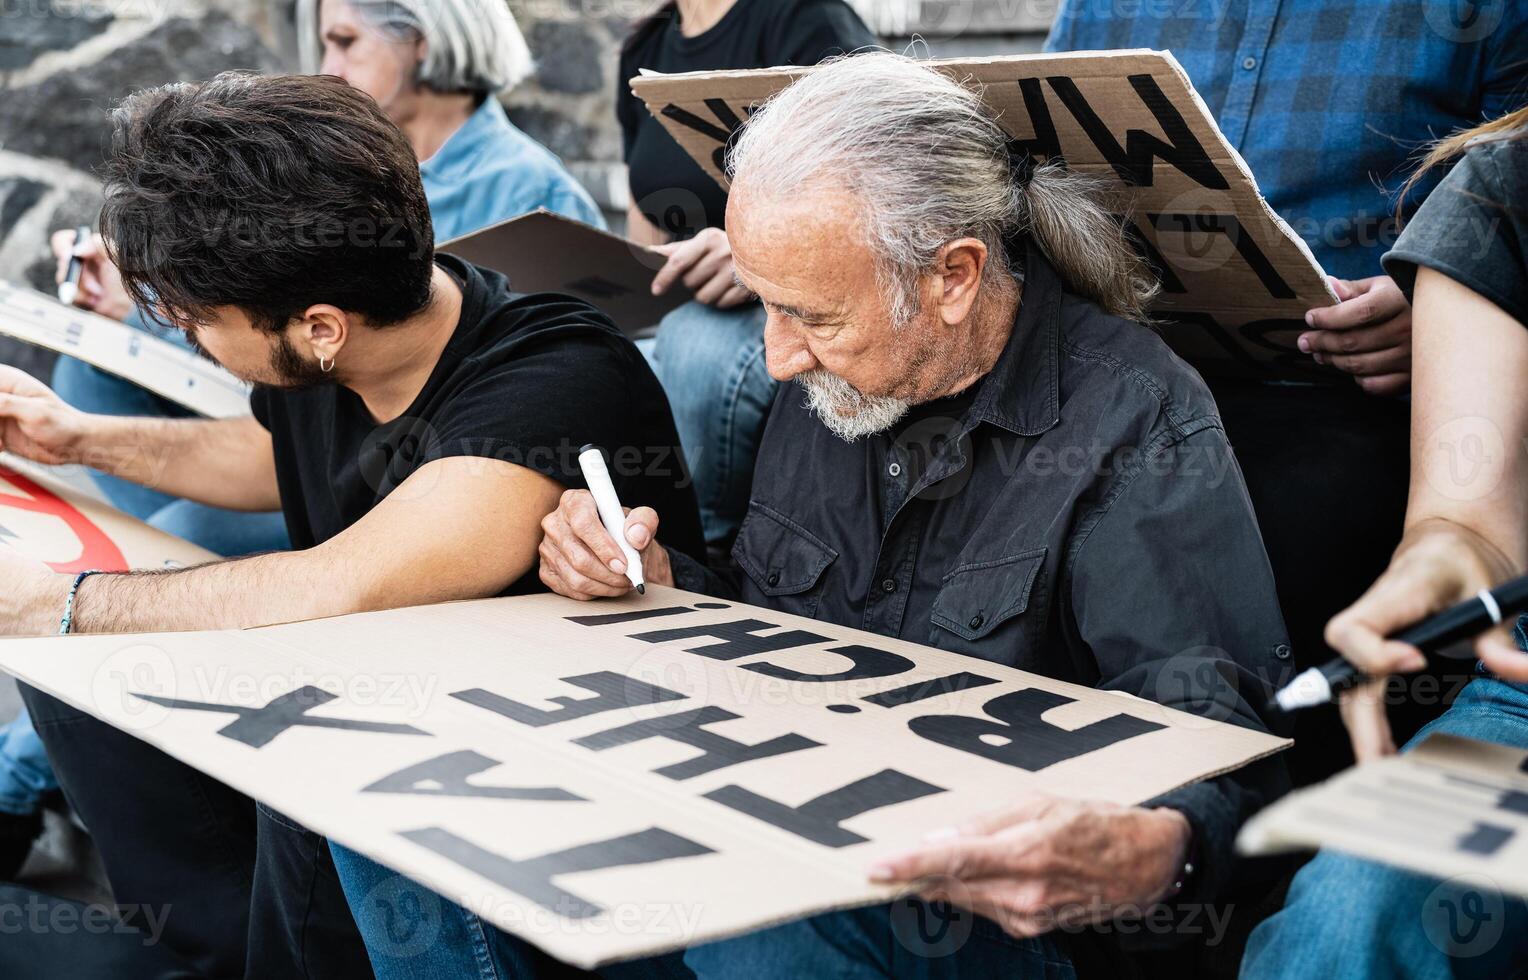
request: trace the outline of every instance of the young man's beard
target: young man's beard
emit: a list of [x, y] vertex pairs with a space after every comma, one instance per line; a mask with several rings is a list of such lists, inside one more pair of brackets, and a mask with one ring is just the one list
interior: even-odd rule
[[[270, 387], [286, 389], [302, 389], [333, 381], [332, 374], [320, 370], [317, 365], [304, 361], [283, 332], [275, 335], [275, 346], [268, 357], [272, 379], [263, 379], [258, 382]], [[194, 352], [212, 363], [222, 365], [199, 341], [194, 330], [187, 330], [184, 335]]]
[[284, 333], [278, 333], [270, 357], [270, 367], [275, 379], [270, 386], [286, 389], [304, 389], [333, 381], [333, 375], [320, 369], [316, 363], [304, 360]]

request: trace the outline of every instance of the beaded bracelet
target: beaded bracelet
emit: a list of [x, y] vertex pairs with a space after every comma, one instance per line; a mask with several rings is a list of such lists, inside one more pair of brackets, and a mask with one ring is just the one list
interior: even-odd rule
[[71, 633], [75, 601], [78, 590], [85, 579], [96, 574], [100, 574], [100, 570], [96, 569], [79, 572], [74, 579], [67, 596], [63, 614], [59, 624], [58, 635], [66, 635]]

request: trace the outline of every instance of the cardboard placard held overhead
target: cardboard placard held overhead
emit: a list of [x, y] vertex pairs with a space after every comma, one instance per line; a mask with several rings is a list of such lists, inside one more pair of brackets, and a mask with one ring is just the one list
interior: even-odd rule
[[1410, 752], [1353, 768], [1315, 787], [1297, 791], [1256, 815], [1239, 833], [1238, 850], [1253, 855], [1328, 848], [1436, 877], [1485, 876], [1497, 890], [1528, 898], [1528, 750], [1444, 734], [1434, 734]]
[[130, 569], [154, 570], [198, 564], [217, 558], [213, 553], [158, 530], [68, 486], [47, 469], [7, 455], [0, 458], [0, 543], [47, 564], [61, 574], [88, 570], [119, 571]]
[[[550, 594], [419, 607], [242, 631], [65, 637], [0, 641], [0, 668], [146, 741], [333, 839], [390, 866], [563, 960], [585, 967], [719, 938], [827, 909], [889, 900], [893, 892], [866, 880], [873, 859], [916, 845], [927, 832], [1037, 792], [1135, 803], [1281, 750], [1288, 741], [1168, 709], [1139, 698], [1072, 685], [952, 653], [767, 610], [652, 586], [647, 596], [585, 604]], [[429, 928], [406, 943], [435, 941]]]
[[249, 386], [212, 361], [124, 323], [64, 304], [42, 293], [0, 280], [0, 334], [76, 358], [133, 383], [210, 419], [249, 415]]
[[651, 281], [667, 259], [661, 253], [581, 222], [541, 209], [443, 243], [439, 250], [505, 274], [514, 292], [558, 292], [581, 298], [602, 310], [629, 335], [637, 335], [657, 325], [662, 317], [692, 297], [681, 281], [659, 296], [651, 295]]
[[[979, 91], [1020, 150], [1039, 160], [1062, 159], [1070, 168], [1101, 177], [1124, 206], [1129, 237], [1159, 273], [1164, 289], [1153, 313], [1165, 322], [1163, 334], [1179, 353], [1207, 372], [1266, 378], [1332, 379], [1333, 372], [1316, 365], [1294, 345], [1308, 309], [1332, 305], [1336, 300], [1308, 247], [1263, 199], [1245, 162], [1226, 140], [1179, 64], [1168, 52], [1133, 50], [930, 61], [931, 65]], [[813, 68], [639, 75], [630, 86], [681, 145], [725, 187], [724, 149], [754, 108]]]

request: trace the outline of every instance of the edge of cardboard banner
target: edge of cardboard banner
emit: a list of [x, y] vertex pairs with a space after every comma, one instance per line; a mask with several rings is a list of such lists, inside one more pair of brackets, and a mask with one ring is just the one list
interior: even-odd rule
[[[1220, 213], [1233, 215], [1245, 230], [1245, 243], [1226, 239], [1221, 258], [1212, 261], [1194, 250], [1206, 247], [1193, 237], [1210, 235], [1210, 247], [1220, 247], [1208, 230], [1187, 224], [1180, 228], [1136, 226], [1166, 268], [1188, 288], [1180, 294], [1164, 291], [1154, 308], [1167, 322], [1164, 336], [1194, 362], [1248, 373], [1330, 382], [1336, 374], [1309, 361], [1282, 332], [1264, 329], [1241, 332], [1246, 321], [1295, 322], [1311, 307], [1338, 303], [1338, 298], [1310, 247], [1266, 201], [1245, 158], [1231, 145], [1185, 71], [1170, 51], [1129, 49], [928, 60], [924, 62], [985, 93], [1002, 80], [1005, 66], [1024, 66], [1013, 80], [1036, 78], [1035, 65], [1066, 65], [1056, 75], [1076, 79], [1119, 79], [1143, 74], [1174, 90], [1165, 93], [1227, 188], [1211, 190], [1184, 176], [1166, 157], [1151, 154], [1151, 170], [1160, 177], [1142, 188], [1125, 182], [1115, 171], [1116, 163], [1089, 161], [1080, 153], [1069, 160], [1075, 169], [1104, 175], [1114, 192], [1133, 205], [1147, 195], [1181, 183], [1186, 190], [1171, 196], [1214, 195]], [[698, 164], [725, 188], [727, 181], [716, 162], [720, 135], [738, 119], [729, 103], [762, 101], [817, 68], [782, 66], [764, 69], [676, 73], [642, 73], [629, 80], [631, 90]], [[688, 126], [662, 110], [663, 104], [704, 103], [708, 98], [721, 106], [706, 106], [718, 119], [692, 118]], [[1083, 132], [1077, 120], [1055, 95], [1042, 97], [1059, 133]], [[1173, 314], [1215, 312], [1229, 315], [1213, 340], [1192, 316], [1175, 325]], [[1156, 138], [1157, 127], [1144, 103], [1142, 131]], [[1243, 247], [1263, 254], [1232, 262], [1229, 258]], [[1260, 281], [1270, 294], [1256, 303], [1244, 299], [1261, 291]], [[1239, 296], [1241, 283], [1250, 283], [1253, 291]], [[1190, 214], [1202, 213], [1196, 196]], [[1135, 150], [1116, 150], [1134, 158]]]
[[[1445, 733], [1434, 733], [1411, 751], [1345, 770], [1322, 783], [1294, 791], [1254, 815], [1237, 835], [1237, 852], [1253, 856], [1319, 850], [1330, 850], [1442, 879], [1469, 874], [1489, 874], [1498, 889], [1528, 897], [1528, 814], [1516, 814], [1502, 805], [1492, 810], [1479, 806], [1481, 801], [1449, 797], [1444, 783], [1475, 784], [1476, 791], [1528, 794], [1528, 757], [1523, 749]], [[1465, 836], [1490, 824], [1490, 830], [1506, 834], [1500, 841], [1506, 853], [1480, 853], [1449, 844], [1450, 830]], [[1387, 797], [1379, 788], [1431, 778], [1441, 779], [1431, 796], [1391, 797], [1386, 815], [1362, 812], [1363, 807], [1379, 808], [1375, 801]], [[1423, 841], [1398, 839], [1392, 830], [1410, 825], [1408, 807], [1433, 810]], [[1355, 821], [1351, 827], [1333, 825], [1339, 815]], [[1501, 871], [1513, 867], [1514, 854], [1520, 871], [1512, 876]]]
[[70, 306], [26, 286], [0, 280], [0, 333], [22, 342], [77, 359], [130, 382], [207, 418], [241, 417], [249, 414], [249, 386], [215, 363], [152, 334], [104, 316]]
[[[289, 814], [292, 818], [432, 888], [450, 900], [474, 908], [488, 920], [575, 965], [586, 968], [749, 932], [818, 912], [891, 900], [900, 890], [863, 879], [866, 852], [844, 853], [785, 847], [785, 831], [766, 824], [755, 824], [698, 802], [703, 786], [681, 789], [644, 765], [577, 751], [570, 731], [516, 726], [504, 728], [491, 717], [478, 717], [470, 705], [445, 696], [463, 682], [496, 691], [513, 676], [502, 651], [458, 642], [464, 637], [489, 629], [504, 642], [565, 642], [576, 633], [584, 651], [599, 651], [605, 648], [588, 630], [594, 625], [565, 622], [566, 615], [590, 609], [555, 596], [539, 595], [499, 599], [473, 600], [347, 616], [294, 625], [190, 634], [139, 634], [129, 637], [75, 636], [1, 643], [0, 666], [66, 702], [194, 766], [201, 765], [234, 788]], [[537, 758], [554, 771], [574, 759], [581, 779], [609, 787], [616, 801], [648, 800], [653, 808], [652, 822], [708, 842], [737, 841], [736, 853], [748, 859], [741, 867], [767, 862], [772, 869], [814, 867], [818, 884], [775, 895], [757, 917], [719, 911], [712, 924], [686, 934], [661, 931], [609, 938], [598, 933], [536, 931], [520, 913], [535, 902], [504, 886], [485, 887], [482, 873], [458, 864], [447, 875], [430, 853], [382, 846], [399, 827], [399, 811], [371, 822], [357, 821], [346, 796], [360, 791], [382, 759], [389, 773], [409, 764], [409, 755], [392, 742], [364, 742], [348, 759], [356, 771], [354, 785], [337, 788], [333, 796], [312, 797], [300, 774], [290, 773], [290, 753], [303, 751], [301, 744], [275, 742], [271, 749], [288, 753], [237, 764], [232, 755], [221, 756], [201, 734], [191, 739], [187, 732], [209, 730], [224, 722], [197, 722], [195, 726], [132, 728], [125, 715], [112, 716], [109, 702], [91, 703], [92, 687], [65, 671], [66, 660], [91, 664], [123, 638], [136, 645], [187, 645], [208, 658], [225, 645], [207, 642], [220, 635], [226, 637], [228, 654], [252, 670], [259, 670], [259, 659], [246, 651], [270, 650], [265, 673], [284, 677], [293, 664], [343, 675], [358, 670], [387, 671], [418, 657], [417, 650], [397, 631], [400, 621], [414, 621], [420, 631], [439, 632], [439, 643], [462, 652], [457, 660], [432, 665], [441, 678], [428, 712], [405, 717], [428, 728], [437, 740], [419, 749], [429, 757], [458, 748], [512, 747], [510, 758]], [[1178, 739], [1200, 731], [1211, 742], [1207, 761], [1235, 758], [1241, 761], [1207, 767], [1197, 776], [1174, 782], [1175, 776], [1162, 779], [1147, 796], [1220, 775], [1285, 749], [1290, 740], [1209, 720], [1125, 694], [1130, 703], [1149, 705], [1156, 717], [1178, 716], [1185, 722]], [[821, 726], [833, 725], [846, 731], [840, 750], [856, 754], [878, 734], [816, 711], [831, 700], [889, 689], [899, 681], [887, 677], [849, 682], [798, 708], [780, 709], [798, 722], [789, 729], [821, 737]], [[672, 657], [689, 665], [708, 684], [689, 689], [697, 706], [715, 702], [705, 692], [728, 690], [720, 681], [741, 667], [725, 661], [696, 656], [675, 643], [642, 649], [645, 656]], [[935, 677], [971, 663], [973, 658], [892, 638], [874, 637], [887, 652], [921, 652], [919, 676]], [[654, 586], [647, 595], [599, 604], [615, 613], [707, 601], [708, 597]], [[1100, 694], [1118, 694], [1042, 678], [999, 665], [985, 665], [1001, 672], [1005, 683], [1022, 682], [1025, 676], [1044, 681], [1045, 688], [1085, 692], [1096, 706]], [[502, 826], [505, 818], [498, 811], [482, 814], [472, 824], [452, 825], [449, 808], [440, 817], [443, 827], [456, 827], [471, 840], [491, 841], [482, 828]], [[370, 651], [361, 668], [325, 643], [338, 629]], [[760, 610], [768, 613], [770, 626], [785, 629], [826, 624], [774, 610]], [[957, 768], [966, 773], [961, 806], [949, 819], [957, 819], [973, 801], [972, 761], [961, 755]], [[391, 652], [370, 647], [370, 637], [399, 636], [401, 645]], [[569, 659], [568, 671], [587, 670], [594, 661], [583, 652]], [[723, 621], [750, 607], [734, 604], [717, 613], [700, 613]], [[818, 637], [821, 646], [861, 632], [838, 626], [833, 637]], [[80, 658], [59, 658], [59, 643], [70, 643]], [[868, 836], [888, 847], [907, 843], [882, 834]], [[518, 898], [522, 905], [509, 905], [501, 898], [485, 907], [484, 899], [497, 895]], [[928, 818], [927, 811], [906, 833], [910, 843]], [[269, 771], [279, 766], [290, 775], [284, 782], [272, 781]], [[363, 712], [362, 719], [401, 720], [397, 716]], [[328, 769], [316, 765], [307, 780], [327, 778]], [[602, 731], [610, 722], [591, 716], [596, 725], [579, 731]], [[630, 671], [617, 654], [607, 669]], [[671, 823], [663, 818], [681, 814], [691, 823]], [[292, 633], [305, 627], [316, 627], [304, 638]], [[906, 720], [886, 716], [885, 722], [899, 726]], [[965, 715], [969, 705], [946, 708]], [[538, 694], [534, 703], [558, 703]], [[662, 892], [653, 892], [653, 901], [665, 901]], [[769, 791], [770, 781], [754, 786]], [[973, 695], [979, 704], [987, 695]]]
[[[214, 553], [151, 526], [67, 484], [47, 468], [8, 454], [0, 454], [0, 526], [7, 532], [1, 544], [65, 573], [94, 569], [103, 571], [152, 570], [189, 566], [218, 559]], [[7, 501], [21, 502], [19, 509]]]
[[651, 280], [668, 259], [663, 253], [583, 222], [541, 208], [448, 240], [437, 247], [442, 251], [505, 274], [516, 293], [557, 292], [583, 299], [606, 313], [629, 336], [639, 335], [654, 327], [668, 313], [691, 299], [691, 293], [680, 281], [659, 297], [651, 294]]

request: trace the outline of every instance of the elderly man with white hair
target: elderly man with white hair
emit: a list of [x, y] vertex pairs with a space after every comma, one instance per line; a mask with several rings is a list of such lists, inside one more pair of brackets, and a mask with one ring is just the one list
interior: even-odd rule
[[[755, 113], [734, 147], [727, 227], [739, 281], [765, 305], [768, 368], [783, 385], [764, 436], [748, 514], [726, 568], [708, 568], [661, 544], [660, 514], [637, 507], [624, 532], [643, 558], [645, 579], [897, 637], [1075, 682], [1121, 691], [1253, 729], [1288, 649], [1270, 570], [1245, 489], [1204, 382], [1140, 322], [1155, 286], [1086, 180], [1052, 164], [1035, 169], [1009, 155], [1007, 138], [978, 94], [931, 68], [892, 54], [863, 54], [819, 67]], [[1092, 963], [1127, 972], [1124, 957], [1191, 957], [1192, 939], [1226, 923], [1204, 911], [1228, 899], [1234, 833], [1244, 818], [1288, 786], [1277, 758], [1129, 807], [1074, 799], [1021, 798], [968, 825], [946, 829], [925, 849], [865, 869], [870, 879], [920, 888], [921, 897], [897, 905], [831, 914], [704, 946], [642, 967], [710, 977], [1068, 976]], [[543, 524], [541, 580], [555, 591], [581, 600], [626, 593], [623, 562], [586, 492], [570, 491]], [[446, 908], [439, 939], [424, 957], [385, 942], [370, 945], [377, 976], [480, 975], [485, 963], [519, 977], [556, 969], [539, 952], [488, 929], [465, 910]], [[1031, 716], [1004, 718], [1019, 739], [1046, 737]], [[362, 883], [397, 899], [400, 881]]]

